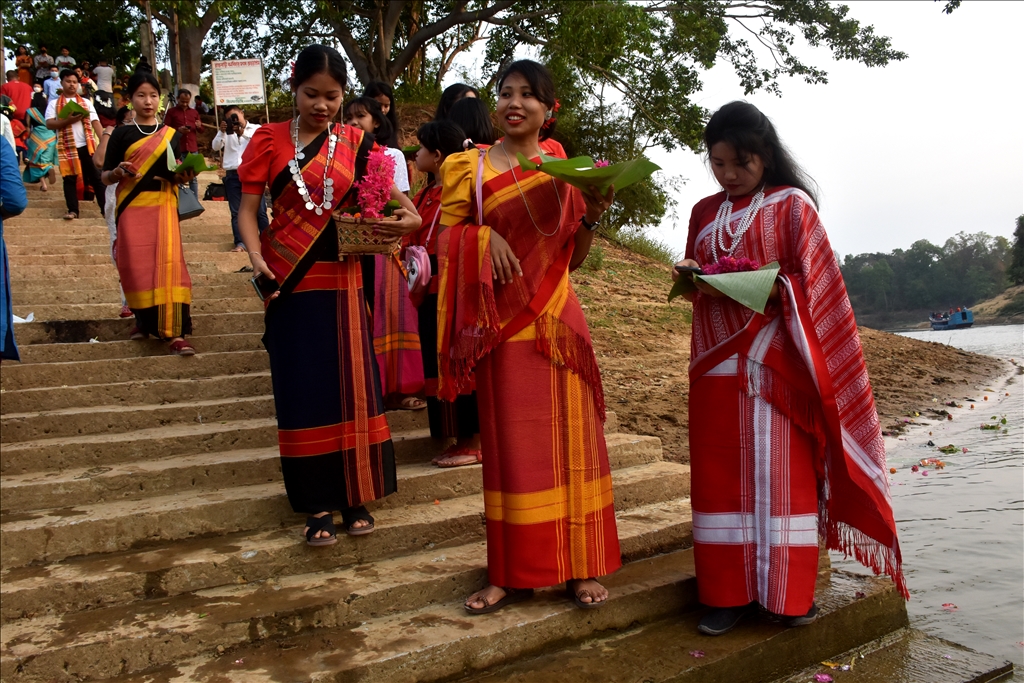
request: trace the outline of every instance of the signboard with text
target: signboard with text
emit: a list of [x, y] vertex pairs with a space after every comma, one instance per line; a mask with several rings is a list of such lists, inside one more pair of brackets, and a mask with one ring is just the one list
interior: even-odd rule
[[211, 62], [211, 68], [215, 102], [217, 106], [232, 105], [252, 105], [265, 103], [265, 84], [261, 59], [241, 59], [239, 60], [223, 60]]

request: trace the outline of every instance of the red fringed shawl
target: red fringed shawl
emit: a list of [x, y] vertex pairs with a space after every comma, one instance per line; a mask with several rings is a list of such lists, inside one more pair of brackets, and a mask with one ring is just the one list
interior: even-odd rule
[[[532, 324], [536, 325], [538, 350], [553, 363], [571, 369], [593, 388], [603, 421], [605, 406], [599, 371], [586, 323], [579, 306], [565, 306], [566, 298], [574, 296], [568, 282], [569, 264], [574, 246], [574, 235], [584, 210], [581, 192], [540, 172], [511, 171], [499, 173], [486, 162], [486, 150], [475, 149], [449, 156], [442, 167], [443, 191], [441, 224], [447, 227], [438, 239], [439, 283], [438, 324], [439, 381], [438, 397], [450, 401], [469, 390], [473, 366], [488, 352]], [[518, 258], [524, 275], [503, 286], [492, 279], [490, 238], [492, 229], [504, 238]], [[553, 217], [561, 205], [561, 222], [556, 226]], [[485, 181], [485, 165], [491, 177]]]
[[[909, 599], [889, 492], [883, 440], [855, 320], [839, 267], [813, 203], [805, 193], [790, 186], [770, 189], [760, 212], [735, 254], [763, 264], [778, 260], [781, 266], [779, 279], [782, 305], [767, 309], [764, 317], [738, 305], [700, 301], [694, 308], [690, 382], [733, 354], [739, 354], [742, 384], [748, 393], [762, 396], [823, 442], [819, 457], [819, 529], [829, 548], [854, 556], [860, 563], [891, 576], [902, 595]], [[779, 314], [784, 319], [780, 331], [791, 342], [795, 357], [774, 367], [747, 362], [746, 355], [754, 335]], [[713, 220], [725, 194], [721, 193], [704, 199], [693, 208], [686, 256], [705, 264], [711, 261], [710, 248]], [[787, 376], [798, 374], [810, 373], [818, 395], [805, 396]], [[740, 221], [749, 202], [749, 198], [736, 201], [734, 218]], [[794, 361], [806, 365], [806, 370], [786, 364]]]

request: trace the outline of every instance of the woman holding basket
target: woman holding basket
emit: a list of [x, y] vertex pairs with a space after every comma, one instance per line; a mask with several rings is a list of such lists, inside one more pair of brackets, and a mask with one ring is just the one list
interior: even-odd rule
[[[348, 79], [342, 56], [333, 48], [313, 44], [298, 54], [291, 84], [298, 113], [296, 120], [261, 126], [245, 151], [239, 173], [243, 189], [238, 222], [266, 307], [264, 344], [269, 352], [285, 487], [294, 511], [307, 514], [305, 537], [310, 546], [331, 545], [337, 540], [331, 512], [340, 509], [346, 534], [365, 535], [374, 531], [374, 520], [363, 504], [393, 493], [397, 487], [394, 452], [375, 365], [359, 258], [338, 254], [338, 231], [332, 216], [366, 168], [366, 157], [376, 146], [371, 136], [356, 128], [335, 123]], [[378, 225], [377, 232], [397, 236], [416, 230], [421, 221], [410, 200], [392, 186], [390, 195], [403, 206], [394, 212], [397, 220]], [[260, 236], [255, 215], [265, 186], [270, 185], [275, 220]]]

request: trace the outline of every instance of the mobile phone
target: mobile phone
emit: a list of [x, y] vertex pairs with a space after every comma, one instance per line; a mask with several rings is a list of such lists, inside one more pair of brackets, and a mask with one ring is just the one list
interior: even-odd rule
[[261, 273], [251, 278], [251, 283], [260, 299], [265, 301], [275, 292], [279, 289], [278, 281], [267, 278], [264, 274]]
[[700, 267], [690, 266], [675, 266], [675, 270], [680, 273], [690, 273], [700, 275], [704, 274]]

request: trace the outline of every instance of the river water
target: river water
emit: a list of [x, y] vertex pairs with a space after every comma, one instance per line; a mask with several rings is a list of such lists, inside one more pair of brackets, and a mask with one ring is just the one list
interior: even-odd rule
[[[907, 605], [912, 627], [1012, 661], [1017, 669], [1014, 681], [1024, 681], [1024, 375], [1013, 373], [979, 387], [964, 387], [960, 408], [935, 405], [952, 412], [953, 421], [921, 418], [931, 424], [913, 428], [901, 438], [887, 438], [888, 465], [898, 470], [890, 476], [893, 503], [911, 598]], [[911, 338], [942, 343], [970, 351], [1014, 360], [1024, 367], [1024, 325], [983, 327], [950, 331], [916, 331], [899, 333]], [[912, 473], [911, 466], [928, 457], [942, 458], [945, 469], [924, 468]], [[856, 571], [863, 569], [858, 564], [833, 556], [834, 566]], [[1006, 424], [996, 431], [981, 430], [981, 423], [994, 424], [1006, 417]], [[959, 451], [949, 455], [941, 454], [936, 447], [954, 444]]]

